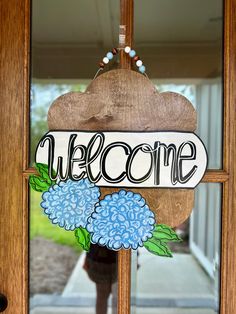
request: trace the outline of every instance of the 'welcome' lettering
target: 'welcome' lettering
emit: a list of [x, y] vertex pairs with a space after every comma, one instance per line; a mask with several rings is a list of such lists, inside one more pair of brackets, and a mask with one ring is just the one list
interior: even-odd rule
[[207, 156], [205, 148], [201, 141], [194, 133], [180, 132], [95, 132], [52, 131], [46, 134], [39, 143], [36, 154], [36, 162], [47, 163], [49, 167], [49, 174], [52, 180], [58, 180], [63, 181], [69, 178], [76, 181], [86, 177], [92, 182], [99, 186], [150, 187], [194, 188], [200, 181], [206, 169], [207, 161]]

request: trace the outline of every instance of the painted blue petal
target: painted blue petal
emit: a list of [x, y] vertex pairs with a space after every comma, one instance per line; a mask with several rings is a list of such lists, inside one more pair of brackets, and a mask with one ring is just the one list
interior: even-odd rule
[[46, 192], [43, 193], [42, 197], [44, 201], [40, 204], [44, 208], [45, 212], [50, 220], [57, 218], [57, 222], [60, 227], [69, 230], [74, 230], [75, 226], [81, 226], [85, 227], [87, 223], [87, 220], [94, 210], [95, 206], [99, 201], [100, 192], [99, 188], [89, 182], [88, 179], [83, 179], [79, 181], [73, 181], [69, 179], [63, 183], [62, 181], [52, 187]]
[[143, 240], [147, 240], [149, 238], [154, 227], [155, 220], [154, 215], [150, 210], [144, 199], [140, 194], [131, 192], [130, 191], [121, 190], [110, 195], [106, 195], [104, 199], [100, 201], [99, 205], [95, 209], [95, 213], [88, 219], [87, 230], [93, 233], [93, 241], [100, 239], [102, 245], [106, 245], [109, 249], [118, 250], [122, 247], [125, 248], [132, 248], [136, 249], [140, 246], [143, 246]]

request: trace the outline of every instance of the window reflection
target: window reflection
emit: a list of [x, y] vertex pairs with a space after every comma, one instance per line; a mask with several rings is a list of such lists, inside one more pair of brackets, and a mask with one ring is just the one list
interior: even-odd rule
[[220, 238], [221, 184], [201, 184], [197, 187], [195, 195], [195, 203], [192, 215], [189, 220], [175, 229], [185, 241], [178, 243], [172, 243], [169, 245], [173, 253], [173, 258], [163, 258], [150, 254], [145, 248], [139, 249], [138, 254], [133, 250], [132, 259], [132, 279], [133, 313], [159, 313], [168, 313], [177, 314], [179, 313], [210, 314], [218, 313], [219, 307], [219, 272]]
[[31, 191], [30, 198], [30, 314], [52, 314], [56, 313], [65, 314], [116, 314], [117, 296], [117, 252], [112, 251], [97, 245], [91, 245], [90, 251], [86, 253], [82, 251], [77, 242], [73, 231], [67, 231], [56, 225], [51, 224], [48, 218], [40, 207], [41, 193]]
[[116, 264], [117, 256], [117, 252], [110, 250], [105, 247], [100, 247], [102, 246], [92, 244], [90, 250], [86, 255], [84, 266], [83, 266], [87, 273], [89, 277], [96, 285], [96, 314], [106, 314], [108, 305], [108, 299], [112, 291], [112, 287], [117, 281], [117, 269]]

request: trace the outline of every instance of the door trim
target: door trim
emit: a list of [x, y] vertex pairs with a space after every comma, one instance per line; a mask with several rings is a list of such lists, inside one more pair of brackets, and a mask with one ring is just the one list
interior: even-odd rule
[[236, 273], [235, 269], [236, 259], [236, 248], [235, 244], [236, 234], [236, 0], [225, 0], [224, 17], [224, 150], [223, 169], [229, 174], [229, 178], [223, 185], [222, 213], [221, 244], [221, 270], [220, 309], [222, 314], [227, 314], [234, 313], [236, 309]]

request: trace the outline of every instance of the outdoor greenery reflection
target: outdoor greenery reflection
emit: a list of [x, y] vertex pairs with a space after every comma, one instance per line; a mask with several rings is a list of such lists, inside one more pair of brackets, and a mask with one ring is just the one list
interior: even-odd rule
[[85, 84], [71, 83], [73, 84], [45, 83], [35, 83], [33, 82], [31, 86], [31, 116], [30, 135], [31, 139], [30, 160], [32, 164], [34, 160], [34, 156], [37, 144], [44, 133], [46, 133], [48, 129], [47, 120], [47, 113], [50, 106], [53, 101], [58, 97], [66, 93], [71, 92], [84, 92], [87, 85]]

